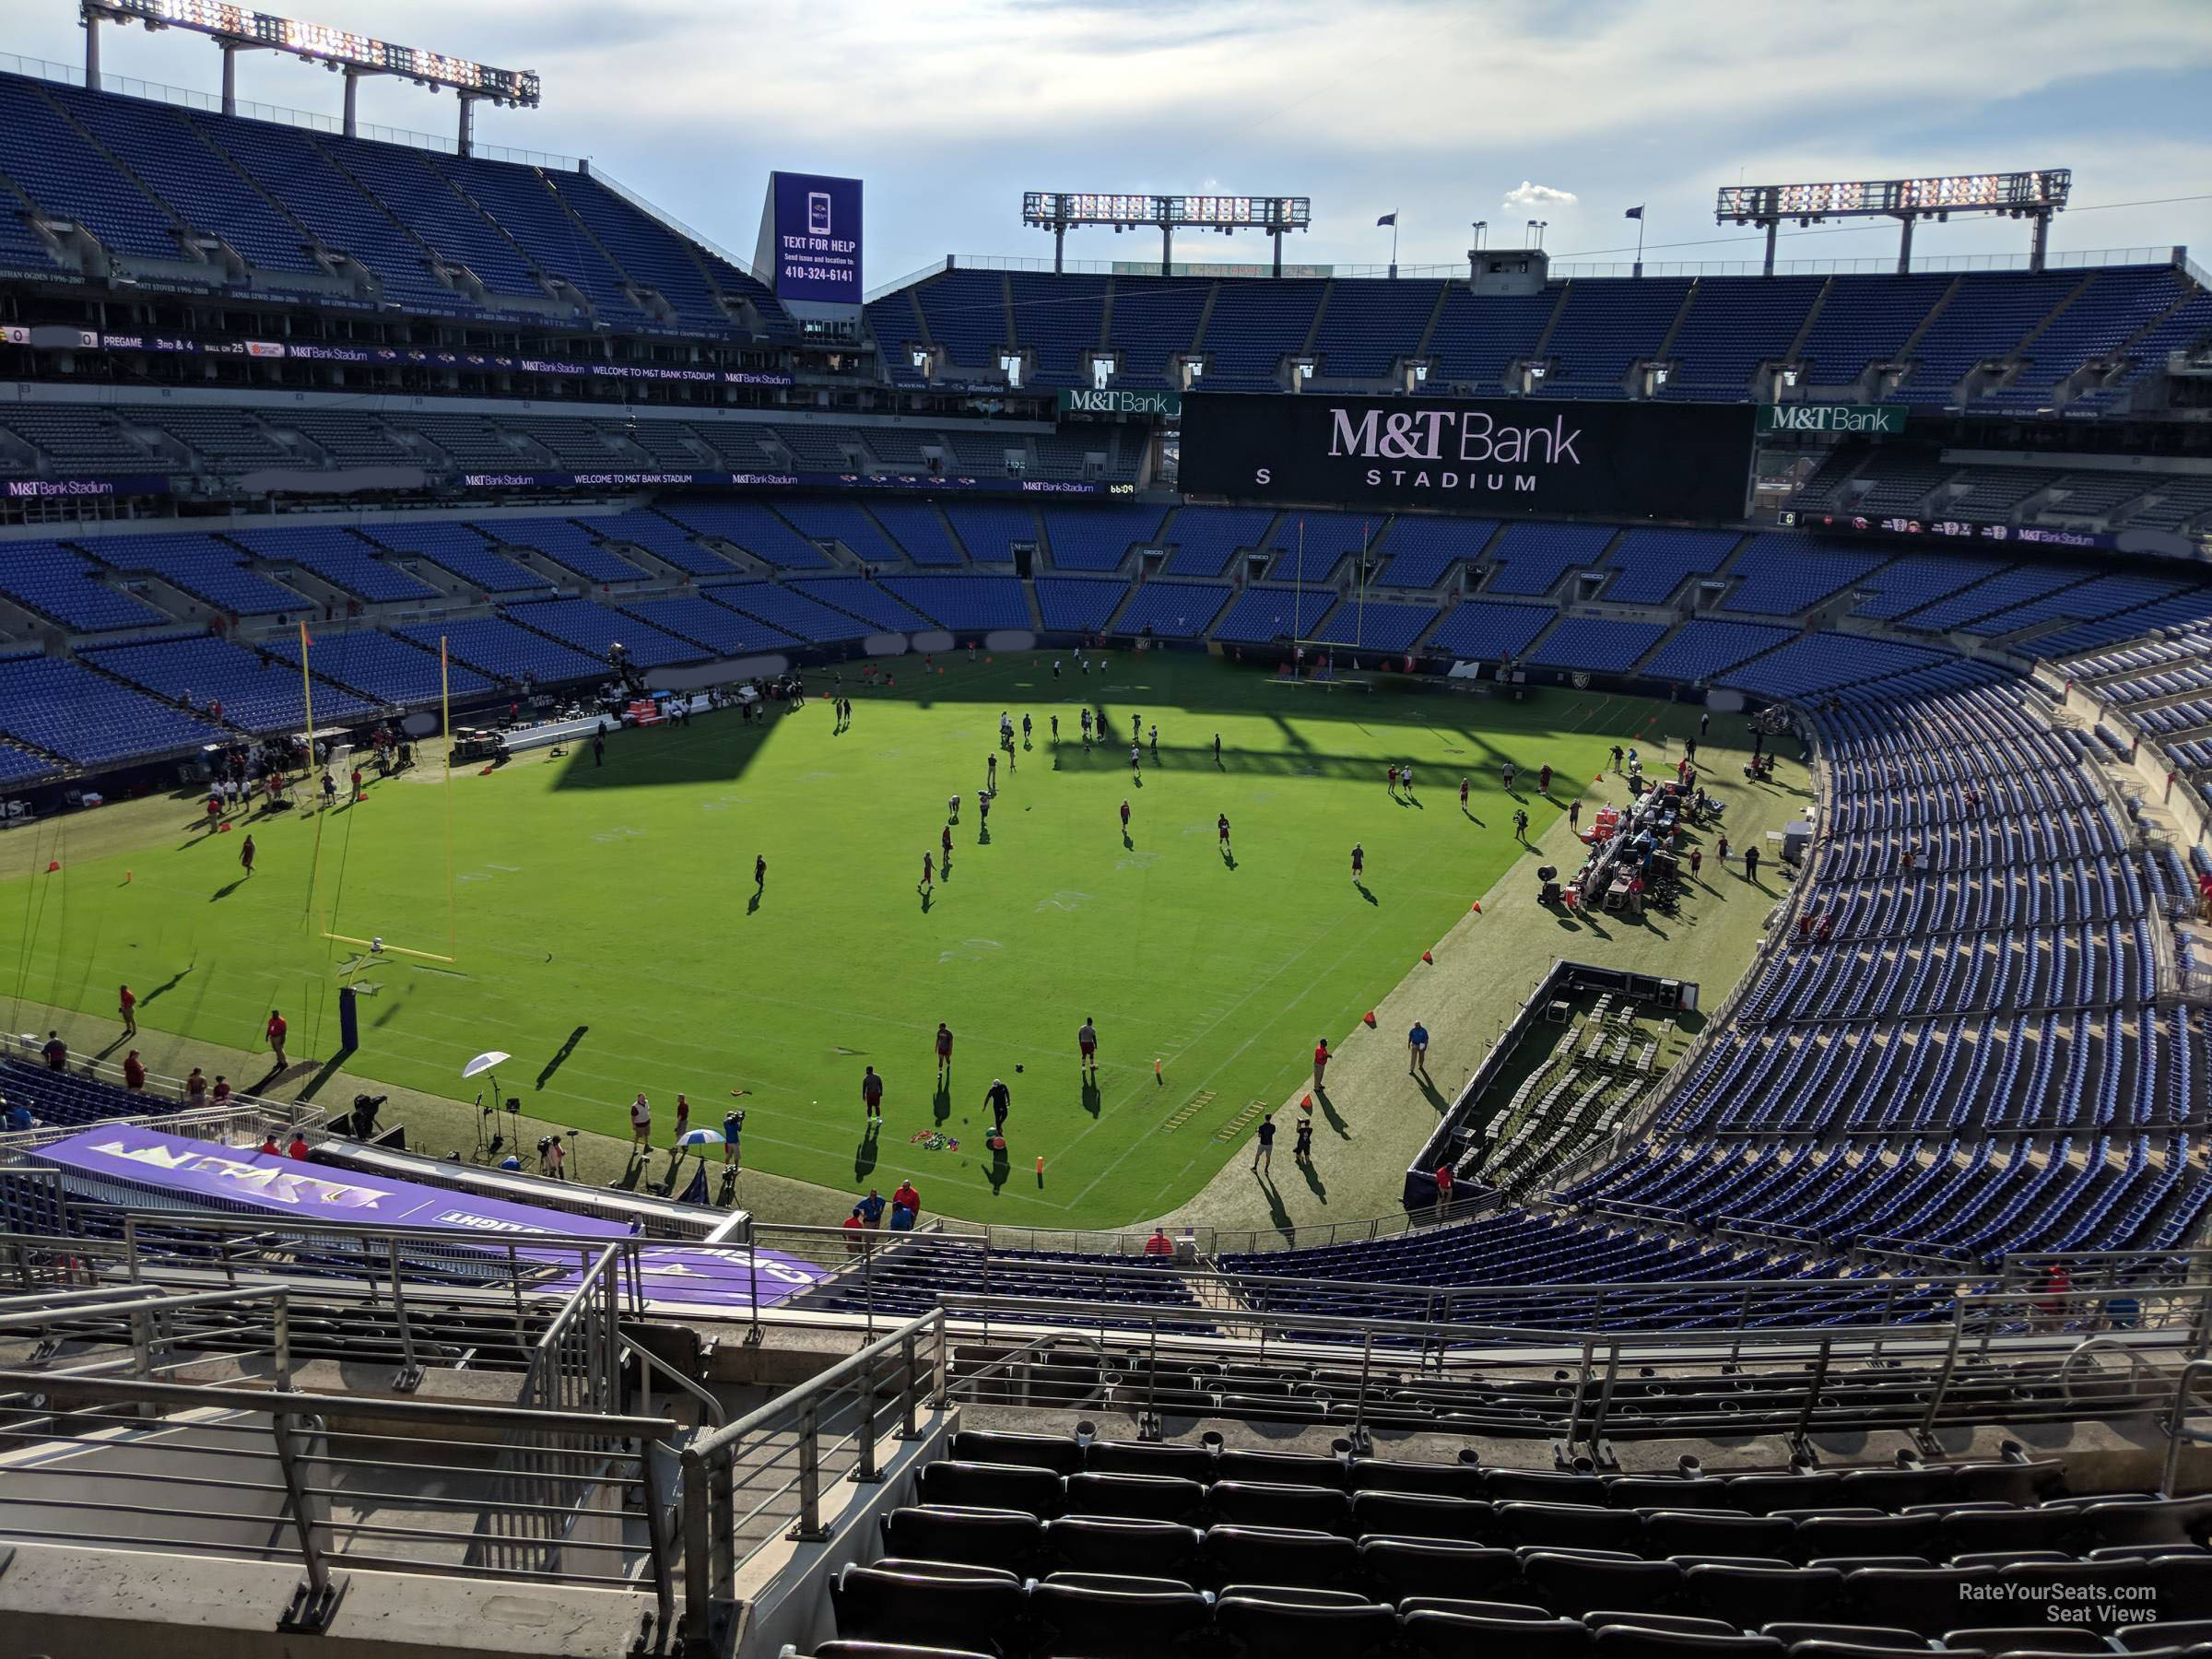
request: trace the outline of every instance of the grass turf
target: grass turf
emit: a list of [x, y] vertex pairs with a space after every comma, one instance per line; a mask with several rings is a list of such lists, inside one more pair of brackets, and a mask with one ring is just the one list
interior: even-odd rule
[[[389, 955], [355, 969], [363, 1037], [348, 1073], [465, 1098], [460, 1067], [484, 1048], [512, 1052], [500, 1081], [531, 1116], [620, 1134], [631, 1093], [648, 1091], [664, 1144], [678, 1088], [707, 1127], [746, 1089], [747, 1165], [834, 1187], [890, 1186], [911, 1174], [938, 1213], [1047, 1226], [1112, 1226], [1189, 1199], [1245, 1137], [1215, 1132], [1297, 1086], [1317, 1035], [1339, 1040], [1521, 853], [1510, 820], [1521, 805], [1539, 835], [1618, 742], [1694, 726], [1692, 710], [1560, 689], [1519, 705], [1481, 698], [1291, 687], [1197, 654], [1144, 653], [1087, 677], [1025, 655], [922, 676], [903, 659], [897, 690], [859, 689], [852, 728], [835, 735], [827, 700], [753, 726], [722, 713], [686, 728], [621, 733], [598, 768], [588, 752], [456, 778], [451, 792], [457, 923], [453, 968]], [[271, 1006], [291, 1019], [294, 1053], [336, 1050], [335, 993], [355, 953], [322, 930], [446, 951], [446, 794], [432, 770], [372, 786], [363, 806], [252, 823], [261, 859], [249, 879], [235, 862], [241, 833], [205, 836], [180, 802], [175, 837], [43, 871], [52, 839], [33, 841], [0, 914], [0, 952], [22, 997], [100, 1013], [130, 981], [146, 1026], [251, 1048]], [[986, 834], [976, 803], [1002, 708], [1034, 717], [1034, 735], [1002, 770]], [[951, 867], [925, 901], [916, 882], [956, 790], [963, 798]], [[983, 1091], [995, 1075], [1014, 1089], [1007, 1159], [985, 1153]], [[888, 1078], [884, 1131], [863, 1135], [858, 1079], [870, 1063]], [[1087, 1015], [1101, 1031], [1099, 1086], [1079, 1080], [1074, 1034]], [[957, 1034], [951, 1087], [935, 1089], [930, 1035], [942, 1018]], [[1118, 739], [1082, 750], [1076, 712], [1088, 697]], [[1418, 806], [1392, 801], [1382, 773], [1394, 759], [1416, 766]], [[1160, 736], [1133, 782], [1126, 743], [1132, 712]], [[1508, 800], [1498, 764], [1510, 757], [1528, 774]], [[1217, 852], [1216, 814], [1233, 823], [1234, 861]], [[1558, 770], [1553, 800], [1534, 794], [1535, 766]], [[1348, 879], [1352, 842], [1367, 849], [1366, 888]], [[914, 1143], [930, 1131], [959, 1137], [957, 1151]], [[1477, 783], [1468, 815], [1456, 796], [1463, 772]]]

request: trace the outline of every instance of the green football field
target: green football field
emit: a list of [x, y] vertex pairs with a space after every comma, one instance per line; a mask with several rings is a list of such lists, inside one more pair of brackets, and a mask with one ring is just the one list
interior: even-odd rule
[[[266, 818], [209, 837], [180, 799], [173, 836], [44, 872], [54, 840], [18, 833], [0, 846], [0, 966], [21, 998], [103, 1014], [128, 980], [146, 1026], [252, 1050], [272, 1006], [290, 1018], [294, 1057], [337, 1050], [335, 990], [349, 978], [361, 994], [361, 1043], [348, 1072], [465, 1100], [461, 1067], [480, 1050], [511, 1051], [500, 1082], [530, 1116], [620, 1134], [635, 1090], [650, 1094], [664, 1145], [678, 1089], [710, 1127], [745, 1089], [747, 1165], [844, 1190], [915, 1177], [939, 1213], [1048, 1226], [1119, 1225], [1189, 1198], [1233, 1151], [1213, 1133], [1254, 1100], [1279, 1101], [1308, 1072], [1315, 1037], [1341, 1038], [1520, 853], [1511, 817], [1523, 805], [1538, 834], [1622, 742], [1694, 719], [1687, 709], [1559, 688], [1516, 705], [1481, 696], [1316, 689], [1191, 653], [1113, 654], [1104, 675], [1052, 677], [1049, 657], [957, 660], [926, 679], [905, 659], [895, 691], [858, 688], [851, 729], [836, 733], [828, 698], [752, 726], [727, 713], [613, 738], [603, 769], [586, 750], [441, 782], [437, 766], [372, 786], [362, 806]], [[327, 931], [447, 953], [450, 799], [453, 966], [396, 955], [366, 961]], [[994, 1076], [1013, 1088], [1007, 1159], [985, 1153], [983, 1093]], [[986, 827], [976, 804], [1003, 708], [1018, 728]], [[859, 1079], [869, 1063], [888, 1078], [884, 1130], [864, 1137]], [[918, 880], [959, 793], [952, 862], [925, 900]], [[1078, 1077], [1075, 1033], [1088, 1015], [1101, 1035], [1098, 1086]], [[931, 1036], [941, 1019], [957, 1034], [950, 1088], [935, 1089]], [[1132, 713], [1159, 735], [1135, 781], [1126, 761]], [[1082, 748], [1077, 712], [1088, 697], [1116, 740]], [[1413, 802], [1393, 801], [1383, 779], [1393, 760], [1414, 765]], [[1507, 799], [1499, 767], [1508, 758], [1530, 774]], [[236, 853], [250, 827], [260, 863], [242, 878]], [[1217, 849], [1219, 813], [1232, 821], [1233, 859]], [[1365, 887], [1349, 879], [1354, 841], [1366, 849]], [[1557, 769], [1552, 800], [1535, 794], [1534, 771]]]

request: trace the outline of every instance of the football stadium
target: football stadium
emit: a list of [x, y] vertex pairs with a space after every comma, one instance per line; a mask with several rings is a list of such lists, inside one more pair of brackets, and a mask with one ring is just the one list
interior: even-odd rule
[[[482, 138], [594, 139], [550, 120], [540, 76], [325, 24], [199, 0], [79, 0], [80, 59], [0, 56], [0, 1634], [14, 1655], [1082, 1659], [2212, 1654], [2212, 276], [2184, 245], [2096, 249], [2088, 212], [2202, 202], [2184, 166], [2147, 203], [2065, 169], [1830, 180], [1698, 180], [1724, 262], [1667, 264], [1629, 197], [1635, 257], [1551, 255], [1546, 220], [1476, 222], [1464, 259], [1401, 266], [1392, 208], [1387, 266], [1305, 259], [1357, 211], [1327, 196], [1024, 192], [1002, 251], [899, 268], [921, 176], [888, 145], [878, 174], [732, 169], [703, 232], [595, 164]], [[374, 123], [449, 96], [438, 134]], [[1524, 181], [1508, 207], [1577, 201]]]

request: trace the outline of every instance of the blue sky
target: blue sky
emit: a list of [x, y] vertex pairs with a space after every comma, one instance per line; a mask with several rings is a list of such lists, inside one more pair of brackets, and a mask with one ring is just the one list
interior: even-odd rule
[[[2212, 253], [2212, 0], [1992, 0], [1835, 6], [1725, 0], [932, 0], [924, 6], [868, 0], [300, 0], [296, 10], [263, 0], [264, 8], [544, 75], [543, 108], [480, 114], [482, 141], [582, 157], [724, 246], [749, 254], [770, 169], [853, 173], [868, 184], [867, 282], [873, 287], [953, 253], [1049, 256], [1050, 238], [1018, 223], [1023, 189], [1310, 194], [1315, 229], [1288, 244], [1287, 258], [1343, 265], [1386, 261], [1391, 241], [1375, 218], [1398, 211], [1403, 265], [1461, 261], [1474, 219], [1488, 219], [1493, 245], [1519, 245], [1535, 217], [1555, 256], [1625, 257], [1636, 240], [1622, 210], [1645, 203], [1650, 261], [1753, 259], [1758, 241], [1712, 220], [1717, 185], [2067, 165], [2077, 205], [2053, 229], [2056, 249], [2189, 246], [2203, 265]], [[220, 84], [218, 52], [195, 36], [110, 27], [103, 37], [107, 70], [206, 93]], [[15, 0], [0, 51], [75, 64], [83, 52], [75, 0]], [[301, 63], [252, 53], [241, 61], [241, 97], [335, 113], [337, 77]], [[442, 133], [454, 120], [452, 98], [371, 81], [362, 89], [363, 120]], [[1984, 218], [1922, 229], [1923, 252], [1968, 253], [2024, 248], [2022, 227]], [[1787, 238], [1783, 257], [1879, 259], [1894, 250], [1894, 226]], [[1070, 259], [1157, 258], [1156, 237], [1071, 235]], [[1265, 240], [1185, 235], [1177, 253], [1190, 259], [1264, 259]]]

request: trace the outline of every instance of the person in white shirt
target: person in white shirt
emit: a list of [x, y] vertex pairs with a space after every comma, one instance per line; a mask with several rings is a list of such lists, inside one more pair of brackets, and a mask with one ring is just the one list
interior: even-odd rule
[[646, 1093], [640, 1091], [629, 1109], [634, 1141], [641, 1147], [649, 1146], [652, 1116], [650, 1104]]

